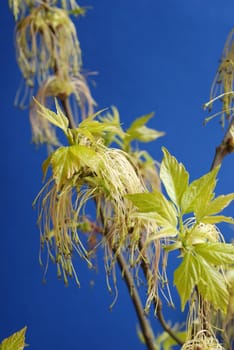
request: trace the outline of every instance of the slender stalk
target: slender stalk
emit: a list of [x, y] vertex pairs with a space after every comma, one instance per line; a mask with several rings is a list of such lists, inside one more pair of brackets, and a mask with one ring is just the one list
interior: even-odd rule
[[123, 277], [128, 288], [130, 296], [134, 305], [140, 324], [141, 328], [145, 341], [146, 345], [149, 350], [155, 350], [154, 341], [155, 338], [150, 324], [147, 318], [140, 298], [136, 287], [132, 276], [122, 253], [119, 253], [117, 257], [117, 261], [123, 275]]
[[69, 128], [74, 129], [77, 127], [73, 117], [72, 111], [70, 105], [69, 99], [70, 98], [66, 97], [62, 99], [60, 99], [64, 110], [65, 114], [66, 115], [69, 122]]
[[[172, 339], [176, 341], [178, 345], [183, 345], [183, 341], [175, 334], [171, 328], [167, 323], [164, 318], [162, 310], [162, 304], [160, 299], [157, 295], [154, 300], [154, 305], [156, 312], [157, 317], [161, 325], [165, 331], [169, 334]], [[146, 280], [150, 279], [152, 274], [150, 267], [150, 263], [149, 265], [147, 254], [143, 253], [143, 246], [141, 242], [140, 241], [139, 246], [140, 250], [143, 255], [143, 258], [141, 262], [141, 267], [145, 276]]]
[[229, 126], [225, 135], [222, 141], [218, 147], [216, 149], [215, 155], [210, 170], [214, 169], [217, 166], [221, 164], [225, 156], [234, 152], [234, 116], [232, 116], [232, 118], [229, 124]]

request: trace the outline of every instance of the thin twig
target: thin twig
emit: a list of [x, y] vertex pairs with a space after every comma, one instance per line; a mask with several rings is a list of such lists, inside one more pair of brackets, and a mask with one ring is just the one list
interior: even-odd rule
[[65, 113], [69, 122], [69, 128], [74, 129], [77, 127], [73, 117], [73, 115], [70, 105], [69, 99], [70, 98], [66, 97], [62, 99], [60, 99]]
[[[169, 334], [172, 339], [176, 341], [178, 345], [183, 345], [183, 341], [174, 333], [172, 329], [167, 323], [164, 318], [162, 310], [162, 304], [160, 298], [157, 296], [155, 296], [154, 301], [154, 305], [156, 312], [157, 317], [161, 325], [165, 331]], [[143, 258], [141, 261], [141, 267], [143, 271], [144, 275], [146, 279], [147, 280], [151, 279], [152, 272], [150, 268], [150, 266], [147, 255], [143, 252], [143, 247], [142, 242], [139, 242], [139, 247]]]
[[232, 116], [232, 118], [229, 124], [229, 126], [225, 135], [222, 141], [218, 147], [216, 149], [215, 155], [210, 170], [212, 170], [217, 166], [221, 164], [225, 156], [234, 152], [234, 116]]
[[123, 276], [124, 279], [128, 288], [130, 296], [134, 305], [139, 321], [146, 345], [149, 350], [155, 350], [154, 340], [155, 338], [150, 324], [144, 311], [144, 309], [140, 298], [136, 287], [131, 273], [125, 260], [124, 256], [120, 253], [119, 253], [116, 258], [119, 266], [122, 272]]

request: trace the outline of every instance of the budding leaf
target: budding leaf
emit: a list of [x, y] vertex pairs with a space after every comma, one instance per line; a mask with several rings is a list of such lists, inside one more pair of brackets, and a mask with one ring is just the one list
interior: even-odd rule
[[55, 101], [57, 112], [58, 113], [56, 113], [45, 107], [41, 104], [34, 98], [34, 102], [39, 106], [39, 113], [40, 113], [42, 117], [46, 118], [50, 123], [58, 127], [63, 130], [65, 134], [67, 133], [67, 129], [69, 124], [68, 120], [64, 114], [63, 113], [56, 99]]
[[160, 172], [160, 177], [164, 186], [165, 186], [168, 195], [171, 199], [176, 205], [178, 207], [180, 207], [181, 199], [183, 194], [188, 187], [189, 175], [184, 166], [176, 160], [176, 158], [172, 156], [164, 147], [163, 149], [164, 157], [161, 165]]
[[234, 193], [233, 193], [226, 195], [222, 195], [216, 198], [208, 204], [206, 211], [206, 215], [212, 215], [216, 214], [220, 212], [230, 204], [234, 199]]
[[1, 350], [23, 350], [25, 346], [25, 335], [27, 327], [24, 327], [24, 328], [17, 332], [13, 334], [9, 337], [3, 340], [1, 344]]
[[234, 264], [234, 247], [232, 244], [216, 242], [211, 242], [207, 243], [195, 244], [194, 248], [197, 254], [203, 257], [208, 263], [213, 264], [217, 266], [223, 265]]
[[164, 132], [160, 132], [154, 129], [150, 128], [148, 128], [145, 124], [152, 118], [154, 114], [152, 113], [151, 113], [136, 119], [130, 126], [128, 130], [127, 128], [126, 134], [127, 134], [124, 140], [125, 146], [129, 144], [131, 141], [136, 140], [142, 142], [147, 142], [155, 140], [160, 137], [164, 135]]
[[175, 227], [177, 226], [177, 218], [176, 211], [172, 203], [167, 200], [163, 195], [161, 192], [155, 190], [154, 192], [150, 193], [145, 193], [133, 194], [127, 195], [127, 198], [130, 199], [140, 212], [145, 213], [155, 212], [155, 213], [160, 221], [160, 217], [163, 223], [171, 224], [169, 225]]
[[231, 217], [229, 217], [221, 215], [216, 215], [218, 216], [206, 216], [202, 218], [202, 223], [213, 224], [222, 223], [220, 222], [225, 222], [230, 224], [234, 224], [234, 219]]
[[54, 178], [59, 188], [77, 172], [80, 168], [80, 167], [85, 165], [91, 167], [93, 171], [98, 164], [98, 159], [95, 151], [86, 146], [80, 145], [73, 145], [69, 147], [61, 147], [54, 152], [51, 157], [51, 164]]
[[216, 178], [219, 168], [217, 167], [211, 171], [200, 178], [192, 182], [182, 196], [181, 201], [181, 209], [184, 214], [194, 212], [198, 221], [204, 216], [205, 216], [206, 210], [209, 204], [214, 196], [213, 192], [216, 185]]
[[199, 262], [200, 269], [200, 273], [199, 278], [197, 283], [198, 289], [200, 293], [203, 298], [211, 303], [216, 310], [219, 309], [225, 313], [226, 313], [229, 298], [229, 294], [226, 281], [223, 275], [217, 269], [204, 259], [201, 255], [196, 255]]
[[186, 303], [190, 298], [191, 294], [199, 279], [200, 271], [200, 267], [196, 258], [193, 254], [193, 253], [189, 251], [185, 253], [185, 254], [182, 262], [176, 270], [175, 269], [174, 276], [174, 283], [176, 287], [180, 297], [181, 301], [181, 308], [183, 312], [186, 304]]

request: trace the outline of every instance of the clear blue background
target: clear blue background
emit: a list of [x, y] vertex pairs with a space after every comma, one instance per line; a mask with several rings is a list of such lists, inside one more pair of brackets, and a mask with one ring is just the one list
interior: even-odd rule
[[[76, 20], [78, 34], [83, 52], [84, 69], [92, 71], [99, 71], [99, 75], [95, 77], [96, 86], [91, 89], [100, 109], [116, 104], [126, 127], [136, 117], [155, 110], [156, 115], [150, 126], [166, 132], [166, 136], [147, 147], [157, 160], [161, 159], [161, 146], [165, 145], [189, 170], [193, 179], [209, 171], [215, 149], [224, 135], [216, 119], [204, 129], [202, 122], [206, 115], [201, 105], [208, 100], [210, 88], [226, 37], [234, 24], [234, 3], [230, 0], [149, 0], [87, 1], [81, 0], [79, 5], [89, 5], [93, 7], [84, 18]], [[77, 259], [77, 267], [81, 284], [80, 290], [73, 283], [67, 288], [57, 279], [54, 266], [50, 265], [46, 285], [42, 284], [43, 273], [38, 262], [39, 236], [36, 224], [36, 213], [32, 211], [31, 204], [41, 186], [41, 163], [46, 157], [46, 149], [36, 150], [30, 142], [31, 135], [27, 111], [21, 111], [13, 107], [13, 100], [21, 77], [16, 63], [13, 40], [14, 24], [13, 18], [5, 0], [0, 2], [0, 21], [1, 25], [0, 44], [0, 102], [1, 124], [0, 149], [1, 171], [1, 190], [0, 279], [0, 339], [27, 325], [27, 342], [32, 350], [100, 349], [104, 350], [143, 349], [136, 335], [136, 316], [124, 284], [119, 280], [119, 299], [111, 313], [108, 309], [113, 299], [107, 290], [100, 256], [98, 273], [91, 272]], [[227, 193], [233, 191], [233, 155], [225, 159], [219, 178], [217, 193]], [[167, 319], [184, 320], [177, 310], [167, 314]], [[223, 229], [229, 239], [233, 234], [232, 228], [227, 225]], [[226, 213], [233, 215], [233, 204]], [[161, 331], [155, 321], [155, 332]], [[95, 286], [89, 286], [92, 279]]]

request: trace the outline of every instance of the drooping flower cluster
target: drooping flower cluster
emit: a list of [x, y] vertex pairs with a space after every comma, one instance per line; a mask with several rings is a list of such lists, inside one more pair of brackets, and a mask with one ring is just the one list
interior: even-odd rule
[[[23, 107], [28, 99], [31, 105], [30, 118], [32, 127], [33, 139], [36, 143], [46, 143], [54, 145], [58, 144], [54, 130], [45, 119], [43, 120], [38, 112], [37, 105], [30, 100], [35, 86], [40, 87], [36, 97], [41, 104], [48, 105], [53, 104], [53, 98], [58, 97], [62, 102], [72, 97], [74, 97], [80, 108], [79, 118], [83, 119], [88, 115], [93, 113], [95, 102], [92, 97], [85, 78], [81, 71], [82, 67], [81, 51], [75, 26], [69, 17], [68, 13], [70, 9], [78, 14], [83, 14], [79, 7], [75, 1], [61, 1], [62, 8], [55, 7], [57, 1], [30, 1], [24, 0], [22, 3], [11, 1], [10, 4], [17, 19], [21, 14], [16, 26], [16, 46], [17, 60], [25, 82], [25, 91], [21, 87], [18, 92], [16, 98], [16, 104]], [[73, 127], [77, 124], [77, 120], [72, 120]]]
[[234, 94], [234, 87], [233, 85], [234, 75], [234, 28], [229, 34], [224, 47], [223, 52], [219, 66], [217, 72], [213, 81], [210, 93], [210, 100], [203, 106], [211, 111], [214, 101], [218, 100], [222, 102], [222, 110], [214, 114], [206, 119], [206, 122], [215, 117], [221, 114], [221, 125], [224, 126], [225, 118], [230, 120], [230, 116], [233, 114], [234, 106], [233, 108]]
[[[109, 134], [117, 134], [121, 136], [122, 132], [109, 121], [103, 122], [87, 119], [82, 122], [77, 129], [69, 129], [67, 120], [58, 106], [57, 115], [42, 106], [38, 106], [45, 118], [62, 129], [69, 140], [69, 146], [59, 148], [53, 152], [45, 162], [43, 167], [45, 175], [49, 166], [52, 170], [52, 175], [39, 194], [36, 201], [38, 203], [39, 215], [38, 223], [40, 228], [42, 245], [47, 245], [49, 255], [57, 265], [59, 277], [62, 273], [65, 282], [68, 283], [68, 277], [74, 276], [79, 284], [73, 263], [73, 256], [75, 251], [92, 266], [92, 255], [99, 244], [103, 244], [107, 253], [105, 264], [107, 270], [112, 270], [116, 257], [121, 251], [125, 251], [130, 266], [135, 267], [140, 264], [143, 252], [149, 249], [149, 238], [152, 233], [157, 231], [157, 224], [153, 222], [146, 222], [134, 216], [135, 208], [133, 204], [126, 196], [130, 194], [148, 192], [142, 179], [137, 173], [134, 161], [127, 153], [122, 150], [105, 146], [105, 138]], [[86, 208], [93, 200], [96, 205], [96, 214], [95, 229], [99, 231], [101, 239], [90, 250], [82, 237], [81, 232], [86, 232], [87, 228], [92, 232], [92, 220], [88, 219]], [[157, 291], [158, 268], [155, 272], [156, 276], [151, 276], [149, 295], [151, 302]], [[155, 256], [156, 261], [152, 258], [152, 265], [157, 265], [157, 261], [160, 257], [160, 251], [157, 243], [151, 242], [151, 251], [153, 245], [158, 252]], [[138, 248], [140, 242], [142, 249]]]

